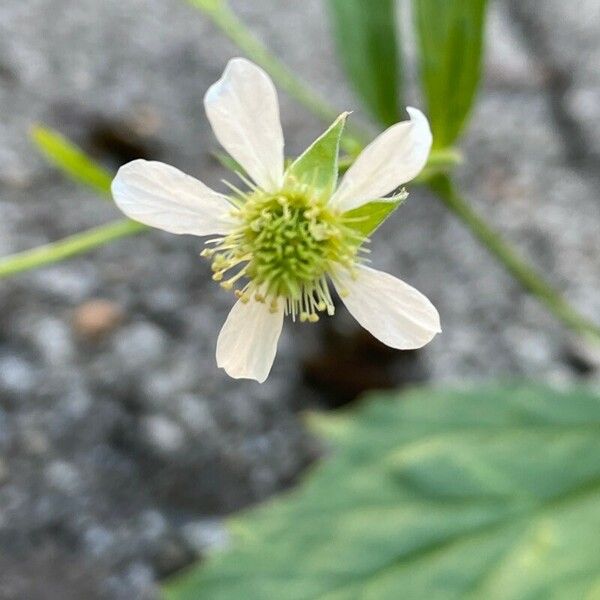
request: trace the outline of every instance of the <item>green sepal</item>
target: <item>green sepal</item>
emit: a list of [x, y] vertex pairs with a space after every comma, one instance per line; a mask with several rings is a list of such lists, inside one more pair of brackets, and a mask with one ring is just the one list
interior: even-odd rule
[[349, 113], [345, 112], [340, 115], [327, 130], [308, 147], [306, 151], [297, 158], [288, 168], [285, 175], [286, 183], [294, 181], [305, 183], [318, 190], [323, 196], [328, 197], [334, 192], [337, 183], [338, 171], [338, 158], [340, 142], [346, 119]]
[[380, 227], [383, 223], [406, 199], [408, 195], [405, 191], [388, 199], [380, 199], [369, 202], [357, 208], [351, 210], [343, 214], [345, 224], [366, 237], [369, 237], [374, 231]]
[[52, 129], [41, 125], [37, 125], [31, 128], [31, 139], [47, 160], [72, 179], [89, 187], [103, 194], [110, 194], [110, 188], [113, 176], [108, 170], [98, 164], [68, 139]]

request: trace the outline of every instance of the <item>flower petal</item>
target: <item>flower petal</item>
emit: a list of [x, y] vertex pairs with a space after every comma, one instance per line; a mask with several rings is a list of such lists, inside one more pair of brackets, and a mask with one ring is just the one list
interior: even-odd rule
[[426, 164], [432, 142], [432, 135], [427, 118], [418, 109], [407, 107], [411, 119], [391, 126], [364, 149], [347, 172], [331, 199], [331, 205], [344, 212], [357, 207], [371, 200], [383, 197], [398, 187], [414, 178]]
[[260, 383], [264, 382], [270, 372], [275, 356], [278, 342], [282, 329], [284, 312], [281, 306], [276, 313], [270, 312], [270, 305], [252, 300], [245, 304], [239, 299], [229, 314], [222, 328], [217, 341], [216, 355], [217, 365], [225, 370], [229, 376], [237, 379], [241, 378], [254, 379]]
[[257, 185], [267, 191], [276, 191], [282, 186], [284, 166], [284, 141], [280, 120], [277, 93], [269, 76], [258, 66], [243, 58], [235, 58], [230, 60], [221, 78], [209, 88], [204, 99], [205, 107], [208, 119], [219, 142], [236, 161], [242, 166]]
[[386, 273], [363, 266], [357, 266], [358, 273], [355, 279], [345, 270], [338, 270], [334, 284], [348, 310], [362, 326], [383, 343], [391, 347], [404, 350], [419, 348], [428, 343], [437, 333], [441, 332], [439, 315], [436, 309], [426, 297], [408, 284]]
[[111, 187], [113, 197], [118, 207], [131, 219], [172, 233], [181, 234], [205, 235], [229, 232], [235, 223], [230, 215], [233, 207], [225, 197], [212, 190], [198, 180], [165, 163], [139, 159], [126, 164], [119, 169]]

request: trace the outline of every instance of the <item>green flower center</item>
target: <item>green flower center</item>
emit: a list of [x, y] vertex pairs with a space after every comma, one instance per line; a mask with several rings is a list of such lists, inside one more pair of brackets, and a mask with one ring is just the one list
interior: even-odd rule
[[208, 241], [214, 246], [202, 252], [204, 256], [212, 258], [213, 279], [220, 282], [225, 289], [234, 289], [240, 280], [245, 284], [234, 292], [243, 301], [256, 300], [270, 303], [273, 310], [277, 310], [279, 302], [283, 300], [286, 312], [302, 320], [317, 321], [319, 312], [326, 311], [333, 315], [334, 309], [326, 277], [335, 278], [335, 270], [339, 268], [352, 269], [356, 263], [359, 250], [365, 239], [345, 224], [342, 216], [328, 208], [326, 198], [314, 195], [308, 186], [296, 185], [272, 194], [256, 191], [243, 196], [235, 213], [240, 225], [226, 237]]

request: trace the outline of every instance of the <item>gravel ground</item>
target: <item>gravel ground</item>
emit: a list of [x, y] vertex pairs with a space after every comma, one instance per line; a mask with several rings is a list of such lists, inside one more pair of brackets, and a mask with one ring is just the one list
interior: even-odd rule
[[[207, 266], [197, 258], [198, 241], [156, 233], [123, 241], [76, 260], [0, 283], [0, 599], [152, 599], [156, 582], [213, 548], [228, 544], [221, 516], [291, 485], [321, 449], [303, 429], [297, 410], [312, 405], [333, 406], [352, 398], [361, 387], [425, 380], [441, 385], [452, 380], [523, 376], [562, 382], [598, 376], [559, 326], [500, 269], [433, 197], [416, 190], [400, 213], [383, 227], [373, 245], [374, 265], [402, 275], [432, 299], [442, 314], [444, 333], [419, 354], [386, 352], [358, 331], [343, 311], [326, 325], [287, 327], [271, 378], [263, 385], [229, 380], [214, 364], [214, 343], [232, 299], [209, 280]], [[207, 152], [215, 146], [202, 110], [202, 95], [236, 51], [201, 15], [179, 0], [3, 0], [0, 13], [0, 254], [21, 250], [118, 217], [114, 207], [55, 174], [33, 151], [26, 135], [31, 124], [40, 120], [66, 133], [111, 168], [140, 155], [168, 161], [216, 186], [224, 173]], [[462, 186], [478, 208], [587, 315], [600, 321], [598, 172], [600, 151], [600, 10], [594, 0], [586, 0], [576, 12], [559, 0], [496, 1], [491, 14], [486, 84], [463, 145], [469, 160], [459, 172]], [[237, 2], [231, 3], [279, 55], [335, 104], [362, 117], [337, 65], [327, 32], [322, 0]], [[324, 127], [283, 95], [281, 109], [290, 155], [302, 150]]]

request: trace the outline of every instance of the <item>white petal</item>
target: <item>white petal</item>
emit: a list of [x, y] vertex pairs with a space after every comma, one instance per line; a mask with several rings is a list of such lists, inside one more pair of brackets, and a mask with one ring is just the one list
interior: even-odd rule
[[422, 347], [441, 331], [439, 315], [436, 309], [426, 297], [408, 284], [386, 273], [359, 265], [356, 280], [346, 270], [336, 273], [337, 278], [336, 287], [345, 305], [358, 322], [375, 337], [388, 346], [399, 349], [413, 349]]
[[395, 124], [382, 133], [362, 151], [354, 163], [346, 173], [338, 189], [330, 200], [331, 204], [343, 212], [356, 208], [369, 201], [383, 197], [398, 187], [414, 178], [425, 166], [431, 148], [432, 136], [427, 118], [418, 109], [407, 107], [411, 120]]
[[252, 300], [247, 303], [237, 302], [229, 314], [222, 328], [217, 341], [216, 355], [217, 365], [225, 370], [229, 376], [237, 379], [241, 378], [254, 379], [260, 383], [264, 382], [269, 373], [275, 357], [279, 337], [281, 333], [284, 313], [281, 307], [277, 312], [272, 313], [268, 304]]
[[225, 197], [212, 190], [198, 180], [165, 163], [139, 159], [126, 164], [119, 169], [111, 187], [113, 197], [118, 207], [129, 217], [144, 224], [177, 234], [205, 235], [229, 232], [235, 223], [230, 214], [233, 207]]
[[219, 142], [236, 161], [242, 166], [257, 185], [267, 191], [276, 191], [281, 187], [283, 179], [284, 161], [284, 141], [280, 120], [277, 93], [269, 76], [258, 66], [243, 58], [235, 58], [230, 60], [221, 78], [209, 88], [204, 99], [205, 107], [208, 119]]

